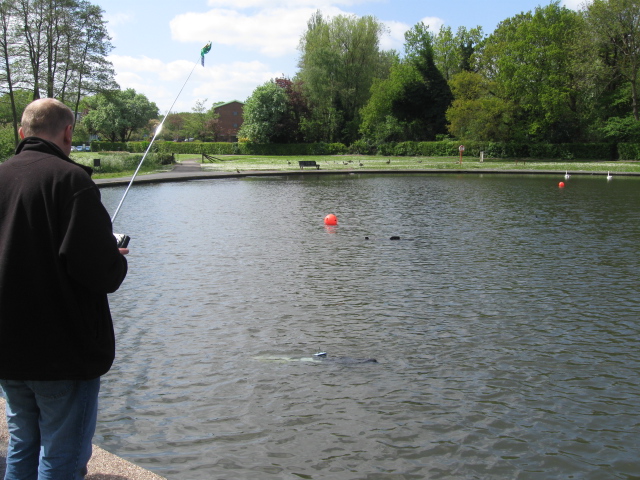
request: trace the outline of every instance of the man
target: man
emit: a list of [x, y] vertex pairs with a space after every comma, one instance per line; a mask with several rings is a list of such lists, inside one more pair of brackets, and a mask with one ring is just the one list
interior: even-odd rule
[[5, 398], [10, 438], [7, 456], [5, 480], [74, 480], [84, 478], [97, 418], [97, 400], [101, 376], [109, 370], [114, 359], [115, 341], [107, 294], [117, 290], [127, 274], [126, 249], [118, 249], [109, 216], [101, 202], [99, 191], [90, 177], [91, 169], [70, 161], [74, 116], [70, 109], [57, 100], [48, 98], [34, 101], [25, 109], [19, 134], [23, 140], [16, 149], [16, 155], [0, 165], [0, 382]]

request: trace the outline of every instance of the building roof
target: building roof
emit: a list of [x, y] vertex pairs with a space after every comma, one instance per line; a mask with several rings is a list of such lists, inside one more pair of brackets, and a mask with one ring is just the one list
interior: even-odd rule
[[234, 103], [238, 103], [242, 105], [245, 103], [237, 100], [233, 100], [231, 101], [219, 104], [214, 106], [214, 109], [217, 108]]

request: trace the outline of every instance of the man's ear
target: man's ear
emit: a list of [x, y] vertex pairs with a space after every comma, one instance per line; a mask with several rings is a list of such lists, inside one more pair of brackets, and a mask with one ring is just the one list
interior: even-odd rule
[[73, 125], [68, 125], [65, 130], [65, 141], [69, 143], [70, 144], [72, 143], [73, 133]]
[[24, 139], [25, 137], [23, 130], [23, 129], [21, 126], [19, 129], [19, 135], [21, 139]]

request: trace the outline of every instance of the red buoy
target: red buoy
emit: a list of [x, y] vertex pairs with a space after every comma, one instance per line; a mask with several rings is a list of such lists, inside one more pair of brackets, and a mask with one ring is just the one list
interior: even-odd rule
[[338, 221], [336, 216], [333, 214], [328, 214], [324, 219], [325, 226], [326, 225], [337, 225]]
[[565, 183], [563, 182], [559, 182], [558, 186], [561, 188], [564, 188], [565, 187]]

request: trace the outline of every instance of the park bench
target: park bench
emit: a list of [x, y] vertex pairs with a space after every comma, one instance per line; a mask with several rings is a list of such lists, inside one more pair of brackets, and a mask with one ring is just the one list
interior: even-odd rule
[[305, 167], [315, 167], [319, 170], [320, 169], [320, 165], [315, 162], [317, 161], [299, 161], [300, 170], [301, 169], [303, 169]]

